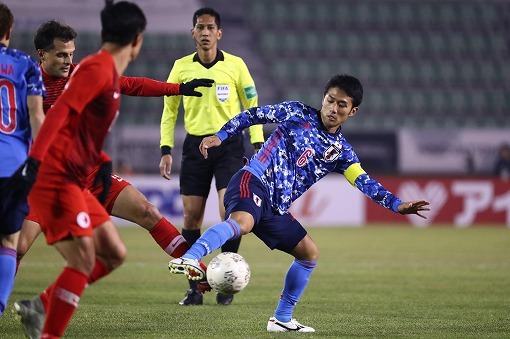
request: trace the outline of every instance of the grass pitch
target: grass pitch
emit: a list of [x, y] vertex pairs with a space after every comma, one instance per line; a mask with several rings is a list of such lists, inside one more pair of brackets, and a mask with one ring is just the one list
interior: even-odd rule
[[[78, 309], [66, 332], [66, 338], [289, 338], [300, 337], [323, 338], [510, 338], [510, 231], [505, 228], [482, 227], [465, 229], [456, 229], [449, 227], [418, 229], [402, 227], [371, 227], [357, 229], [341, 228], [313, 228], [308, 231], [319, 246], [322, 255], [294, 314], [299, 321], [316, 329], [314, 334], [266, 333], [266, 325], [275, 308], [282, 287], [284, 276], [292, 260], [290, 256], [277, 251], [271, 251], [253, 235], [244, 236], [240, 253], [247, 259], [252, 271], [251, 281], [244, 291], [238, 294], [230, 306], [216, 305], [214, 293], [205, 294], [203, 306], [185, 307], [177, 305], [188, 286], [183, 276], [171, 275], [167, 269], [168, 258], [142, 228], [119, 229], [129, 251], [127, 261], [120, 269], [87, 289], [83, 295]], [[10, 311], [14, 300], [33, 296], [52, 283], [64, 263], [54, 249], [46, 245], [41, 236], [21, 264], [7, 311], [0, 320], [0, 338], [23, 338], [20, 323]]]

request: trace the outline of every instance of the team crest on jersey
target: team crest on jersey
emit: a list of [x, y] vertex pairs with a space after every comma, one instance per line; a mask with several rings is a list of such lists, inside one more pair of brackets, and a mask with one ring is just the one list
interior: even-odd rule
[[341, 148], [336, 145], [332, 144], [324, 151], [323, 156], [325, 161], [328, 162], [333, 162], [337, 160], [340, 157], [341, 153]]
[[224, 102], [228, 99], [230, 91], [230, 86], [228, 85], [216, 85], [216, 95], [218, 99], [220, 102]]
[[262, 200], [261, 199], [258, 195], [254, 194], [253, 195], [253, 200], [258, 207], [261, 207]]
[[84, 229], [89, 227], [90, 225], [90, 219], [89, 214], [83, 211], [79, 213], [76, 218], [76, 221], [79, 227], [84, 228]]

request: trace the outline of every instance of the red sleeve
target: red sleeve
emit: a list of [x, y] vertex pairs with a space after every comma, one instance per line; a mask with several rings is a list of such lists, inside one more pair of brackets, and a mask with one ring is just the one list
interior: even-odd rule
[[52, 143], [59, 130], [60, 130], [71, 113], [73, 109], [58, 99], [57, 101], [48, 112], [33, 144], [29, 155], [34, 158], [40, 161], [43, 161], [49, 147]]
[[121, 76], [120, 79], [120, 83], [121, 93], [131, 96], [154, 97], [174, 95], [180, 95], [179, 84], [168, 83], [154, 80], [149, 78]]

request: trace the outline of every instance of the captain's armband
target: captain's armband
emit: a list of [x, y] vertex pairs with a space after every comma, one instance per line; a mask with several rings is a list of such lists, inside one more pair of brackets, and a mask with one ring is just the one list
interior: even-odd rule
[[351, 165], [343, 172], [345, 177], [351, 185], [355, 185], [354, 183], [357, 177], [358, 177], [363, 174], [367, 174], [366, 173], [362, 168], [360, 163], [355, 163]]

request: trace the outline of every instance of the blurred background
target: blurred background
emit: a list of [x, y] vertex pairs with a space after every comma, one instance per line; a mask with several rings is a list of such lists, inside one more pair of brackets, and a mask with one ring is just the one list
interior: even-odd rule
[[[357, 152], [365, 169], [398, 193], [430, 197], [438, 210], [433, 221], [467, 225], [479, 222], [492, 222], [510, 225], [509, 151], [504, 149], [510, 142], [510, 0], [259, 0], [255, 1], [135, 0], [145, 12], [149, 22], [141, 54], [129, 67], [126, 75], [143, 76], [165, 81], [175, 60], [195, 51], [191, 35], [193, 11], [204, 6], [214, 7], [221, 14], [223, 34], [219, 47], [244, 59], [256, 83], [260, 106], [288, 100], [299, 100], [320, 109], [324, 85], [335, 73], [349, 73], [359, 78], [366, 91], [358, 114], [344, 125], [342, 130]], [[135, 98], [123, 96], [120, 117], [109, 138], [107, 148], [122, 175], [129, 175], [144, 188], [146, 176], [159, 177], [159, 127], [163, 98]], [[33, 34], [39, 25], [48, 19], [58, 19], [77, 29], [75, 62], [99, 49], [99, 13], [105, 2], [100, 0], [6, 0], [16, 19], [11, 46], [36, 55], [33, 45]], [[155, 193], [149, 188], [143, 193], [153, 197], [163, 210], [177, 218], [179, 214], [178, 202], [166, 192]], [[173, 173], [178, 174], [180, 162], [180, 145], [185, 135], [181, 110], [174, 154]], [[359, 224], [370, 221], [369, 213], [364, 211], [362, 220], [348, 220], [344, 223]], [[269, 134], [275, 126], [265, 126], [265, 133]], [[407, 186], [400, 186], [403, 179], [411, 180]], [[505, 158], [498, 169], [496, 163], [500, 157]], [[247, 156], [253, 150], [247, 141]], [[377, 218], [397, 222], [378, 214]]]

